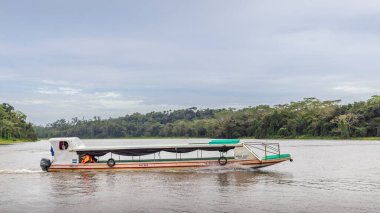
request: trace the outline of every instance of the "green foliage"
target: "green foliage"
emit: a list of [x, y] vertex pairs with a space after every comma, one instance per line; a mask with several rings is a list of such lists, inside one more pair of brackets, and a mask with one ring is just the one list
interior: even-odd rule
[[24, 140], [33, 141], [37, 140], [37, 136], [35, 131], [31, 123], [26, 122], [26, 115], [19, 111], [15, 111], [14, 107], [6, 103], [0, 104], [0, 139], [11, 140]]
[[230, 138], [250, 137], [261, 138], [289, 138], [312, 137], [347, 138], [358, 137], [373, 137], [380, 136], [380, 96], [374, 96], [366, 102], [356, 102], [352, 104], [340, 105], [340, 100], [322, 101], [315, 98], [305, 98], [304, 100], [287, 104], [274, 106], [262, 105], [240, 109], [198, 109], [194, 107], [187, 109], [159, 112], [152, 112], [145, 114], [136, 113], [122, 117], [102, 120], [98, 117], [88, 120], [80, 120], [74, 117], [70, 122], [62, 119], [43, 127], [36, 127], [38, 136], [44, 138], [66, 136], [76, 136], [86, 138], [136, 137], [197, 137]]

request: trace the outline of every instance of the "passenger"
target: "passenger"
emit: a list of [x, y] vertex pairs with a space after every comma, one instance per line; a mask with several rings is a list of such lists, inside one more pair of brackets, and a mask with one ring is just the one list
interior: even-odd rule
[[81, 161], [81, 163], [94, 163], [95, 162], [92, 156], [87, 154], [86, 154]]

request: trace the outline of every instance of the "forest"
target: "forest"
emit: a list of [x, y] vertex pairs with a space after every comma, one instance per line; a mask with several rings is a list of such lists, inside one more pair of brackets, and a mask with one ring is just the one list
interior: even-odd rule
[[45, 138], [65, 136], [75, 136], [83, 138], [112, 138], [135, 137], [198, 137], [221, 138], [240, 138], [244, 137], [261, 138], [299, 138], [306, 137], [317, 138], [333, 138], [380, 137], [380, 96], [373, 96], [369, 100], [345, 104], [341, 104], [339, 100], [322, 101], [316, 98], [305, 98], [301, 101], [272, 106], [262, 105], [238, 109], [199, 109], [195, 107], [186, 109], [172, 110], [160, 112], [152, 112], [144, 114], [136, 113], [117, 118], [102, 119], [98, 117], [88, 120], [74, 118], [70, 121], [63, 119], [58, 120], [45, 126], [35, 126], [39, 138]]
[[20, 140], [33, 141], [37, 140], [37, 135], [34, 128], [32, 124], [26, 121], [27, 116], [23, 113], [14, 109], [14, 107], [6, 103], [2, 103], [0, 106], [0, 140]]

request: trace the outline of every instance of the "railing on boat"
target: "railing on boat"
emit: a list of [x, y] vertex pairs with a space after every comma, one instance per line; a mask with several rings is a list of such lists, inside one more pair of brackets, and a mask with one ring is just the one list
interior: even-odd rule
[[268, 154], [278, 155], [280, 158], [281, 154], [280, 151], [280, 147], [279, 143], [273, 143], [255, 142], [244, 142], [243, 145], [253, 154], [259, 159], [261, 159], [256, 153], [255, 151], [258, 150], [262, 151], [264, 155], [264, 159], [268, 157]]
[[[281, 155], [279, 143], [256, 142], [255, 142], [241, 142], [242, 146], [244, 147], [258, 159], [261, 160], [265, 160], [269, 159], [286, 157], [288, 156], [282, 155]], [[155, 161], [159, 161], [162, 159], [161, 156], [161, 152], [158, 152], [153, 154], [153, 159], [149, 160]], [[200, 159], [200, 160], [204, 158], [202, 150], [196, 150], [196, 154], [197, 152], [196, 158], [194, 157], [191, 159]], [[179, 160], [183, 159], [182, 158], [182, 153], [175, 153], [175, 158], [173, 159]], [[131, 160], [134, 161], [141, 161], [141, 156], [131, 156]], [[220, 157], [225, 157], [225, 153], [220, 152]], [[118, 161], [120, 162], [124, 160], [125, 159], [121, 160], [119, 154], [119, 158]], [[113, 154], [111, 152], [111, 159]], [[197, 143], [191, 143], [194, 144], [199, 144]], [[143, 161], [145, 160], [147, 159], [143, 159]]]

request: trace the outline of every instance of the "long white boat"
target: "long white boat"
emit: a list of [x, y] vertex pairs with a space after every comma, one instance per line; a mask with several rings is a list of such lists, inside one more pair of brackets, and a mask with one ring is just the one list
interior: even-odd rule
[[[42, 170], [51, 172], [68, 171], [114, 170], [170, 169], [177, 168], [190, 168], [214, 166], [222, 166], [244, 168], [259, 168], [272, 165], [292, 159], [290, 154], [281, 154], [279, 143], [242, 142], [238, 139], [214, 139], [207, 143], [196, 143], [169, 145], [145, 145], [101, 146], [89, 147], [84, 145], [82, 141], [76, 137], [50, 139], [52, 156], [52, 160], [45, 158], [41, 159], [40, 165]], [[182, 153], [196, 152], [198, 157], [182, 158]], [[175, 153], [175, 158], [161, 158], [163, 152]], [[151, 159], [140, 159], [144, 156], [153, 156]], [[112, 156], [107, 159], [102, 161], [98, 159], [103, 157]], [[215, 157], [210, 157], [210, 153], [214, 153]], [[233, 156], [229, 156], [225, 153], [233, 153]], [[120, 156], [125, 158], [121, 160]], [[205, 156], [207, 151], [208, 157]]]

